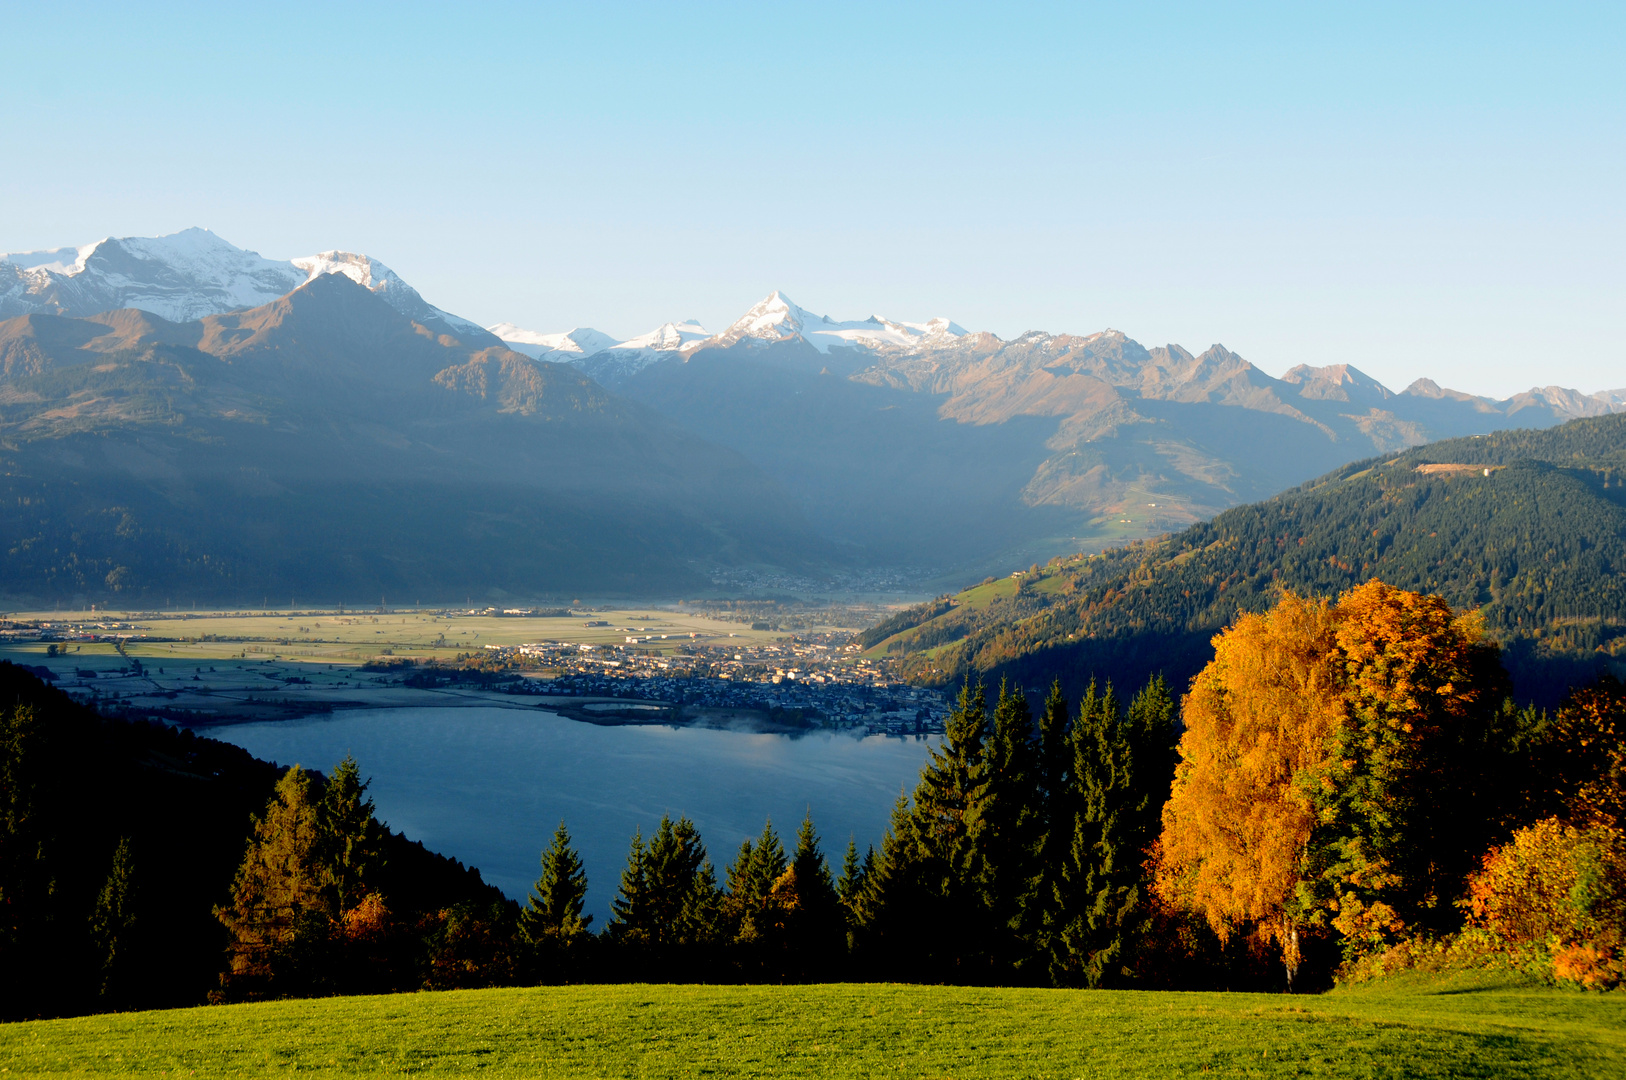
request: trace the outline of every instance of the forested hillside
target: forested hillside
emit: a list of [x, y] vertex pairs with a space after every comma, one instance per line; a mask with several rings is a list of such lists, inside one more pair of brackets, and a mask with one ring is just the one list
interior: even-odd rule
[[1397, 587], [1441, 594], [1456, 608], [1480, 610], [1490, 634], [1501, 642], [1520, 697], [1551, 703], [1568, 686], [1626, 657], [1626, 448], [1626, 416], [1588, 418], [1543, 431], [1510, 431], [1437, 443], [1351, 465], [1267, 501], [1237, 508], [1179, 533], [1093, 556], [1058, 559], [1014, 579], [987, 582], [913, 616], [899, 617], [896, 633], [870, 644], [878, 653], [901, 657], [908, 676], [931, 683], [957, 682], [969, 673], [1007, 672], [1031, 689], [1057, 676], [1074, 692], [1094, 674], [1130, 686], [1159, 670], [1179, 687], [1203, 664], [1210, 637], [1240, 612], [1265, 610], [1283, 590], [1329, 598], [1375, 576]]
[[[172, 728], [101, 716], [13, 664], [0, 663], [0, 1018], [197, 1003], [218, 987], [230, 937], [213, 910], [231, 900], [235, 874], [283, 770], [237, 747]], [[374, 825], [372, 883], [402, 917], [504, 901], [474, 870]]]

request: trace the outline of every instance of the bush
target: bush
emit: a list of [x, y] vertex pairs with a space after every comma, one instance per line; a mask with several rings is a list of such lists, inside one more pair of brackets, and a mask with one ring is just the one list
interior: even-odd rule
[[1590, 987], [1615, 986], [1626, 973], [1626, 958], [1622, 957], [1623, 927], [1626, 923], [1626, 836], [1609, 824], [1595, 824], [1581, 829], [1550, 817], [1514, 832], [1512, 839], [1485, 855], [1480, 870], [1470, 878], [1468, 903], [1472, 922], [1512, 952], [1549, 965], [1554, 978]]

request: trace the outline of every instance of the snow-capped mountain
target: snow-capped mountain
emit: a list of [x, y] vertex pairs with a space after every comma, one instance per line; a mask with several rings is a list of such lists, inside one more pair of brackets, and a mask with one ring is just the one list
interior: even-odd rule
[[882, 353], [909, 353], [948, 345], [968, 334], [961, 326], [943, 317], [920, 323], [896, 322], [876, 317], [858, 321], [839, 322], [826, 316], [813, 315], [776, 290], [719, 334], [713, 335], [695, 320], [667, 324], [637, 337], [620, 342], [596, 330], [580, 328], [564, 333], [544, 333], [501, 322], [488, 328], [511, 348], [539, 359], [578, 364], [595, 379], [613, 388], [652, 364], [686, 358], [703, 349], [770, 346], [799, 342], [826, 356], [835, 348], [847, 349], [861, 357]]
[[592, 328], [580, 327], [561, 333], [543, 333], [522, 328], [512, 323], [502, 322], [485, 328], [512, 349], [536, 359], [546, 359], [565, 362], [587, 356], [620, 344], [619, 340]]
[[110, 238], [75, 248], [0, 254], [0, 318], [39, 313], [79, 317], [126, 308], [138, 308], [178, 323], [268, 303], [324, 273], [342, 273], [374, 292], [396, 310], [437, 333], [482, 346], [496, 343], [479, 325], [434, 307], [385, 265], [365, 255], [334, 250], [281, 262], [235, 246], [204, 228], [190, 228], [167, 236]]
[[944, 344], [967, 334], [963, 328], [942, 317], [923, 323], [895, 322], [872, 316], [867, 320], [842, 322], [810, 313], [776, 290], [757, 304], [728, 328], [705, 343], [706, 347], [729, 347], [739, 344], [772, 344], [799, 339], [823, 354], [836, 347], [910, 350]]
[[709, 340], [712, 335], [695, 320], [690, 319], [680, 323], [669, 322], [650, 332], [617, 344], [612, 347], [619, 350], [645, 350], [655, 352], [667, 352], [680, 351], [691, 345]]

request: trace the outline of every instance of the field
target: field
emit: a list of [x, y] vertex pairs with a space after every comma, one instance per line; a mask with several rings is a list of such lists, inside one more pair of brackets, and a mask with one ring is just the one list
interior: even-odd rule
[[0, 1025], [0, 1069], [16, 1075], [49, 1076], [95, 1072], [151, 1075], [392, 1074], [594, 1077], [773, 1076], [1027, 1077], [1314, 1076], [1342, 1077], [1618, 1077], [1626, 1074], [1626, 995], [1588, 995], [1483, 979], [1339, 991], [1321, 997], [851, 985], [813, 987], [623, 986], [510, 989], [264, 1003]]
[[[648, 606], [552, 618], [510, 617], [407, 610], [381, 613], [321, 611], [130, 613], [112, 612], [32, 612], [7, 615], [12, 622], [83, 626], [96, 635], [122, 638], [123, 655], [111, 640], [61, 642], [59, 656], [48, 656], [46, 642], [0, 641], [0, 660], [49, 667], [58, 677], [57, 685], [82, 698], [94, 689], [104, 701], [118, 701], [137, 713], [146, 710], [174, 715], [201, 714], [224, 719], [266, 719], [357, 705], [513, 704], [510, 698], [470, 689], [414, 690], [360, 671], [361, 664], [382, 658], [443, 660], [497, 646], [549, 641], [603, 644], [623, 643], [630, 633], [656, 638], [638, 646], [642, 651], [669, 653], [684, 645], [749, 645], [780, 640], [782, 632], [749, 630], [749, 623]], [[129, 661], [139, 660], [144, 670], [138, 675]]]

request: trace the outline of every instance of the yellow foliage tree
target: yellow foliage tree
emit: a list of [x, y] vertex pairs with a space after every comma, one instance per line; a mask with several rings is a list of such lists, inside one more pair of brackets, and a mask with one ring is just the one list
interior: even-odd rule
[[1443, 828], [1427, 797], [1452, 790], [1452, 751], [1485, 708], [1499, 703], [1506, 679], [1473, 619], [1458, 618], [1444, 601], [1371, 581], [1330, 604], [1287, 594], [1266, 614], [1245, 614], [1214, 639], [1215, 657], [1195, 679], [1182, 704], [1181, 756], [1157, 852], [1156, 891], [1165, 901], [1202, 913], [1222, 939], [1244, 927], [1281, 947], [1290, 983], [1299, 963], [1300, 935], [1308, 929], [1331, 926], [1349, 942], [1375, 941], [1404, 928], [1403, 913], [1437, 901], [1439, 861], [1428, 856]]

